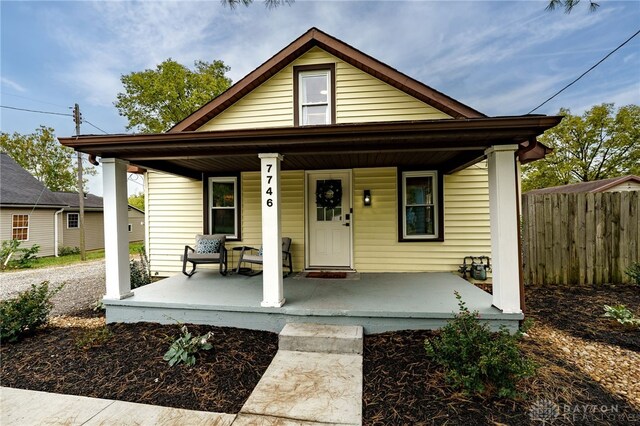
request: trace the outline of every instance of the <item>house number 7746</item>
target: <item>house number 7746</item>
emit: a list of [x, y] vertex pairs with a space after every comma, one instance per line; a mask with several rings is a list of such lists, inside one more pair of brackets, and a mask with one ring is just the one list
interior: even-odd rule
[[[266, 176], [265, 176], [267, 181], [267, 185], [271, 185], [271, 180], [272, 182], [273, 177], [272, 175], [268, 175]], [[265, 192], [266, 192], [267, 195], [273, 195], [273, 190], [271, 186], [268, 186]], [[267, 208], [268, 207], [273, 207], [273, 199], [269, 198], [266, 201]], [[273, 166], [272, 164], [268, 164], [266, 165], [267, 171], [267, 173], [270, 173]]]

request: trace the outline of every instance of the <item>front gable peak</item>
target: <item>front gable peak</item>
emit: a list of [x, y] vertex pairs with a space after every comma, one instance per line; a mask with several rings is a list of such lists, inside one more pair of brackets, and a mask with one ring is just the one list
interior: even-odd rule
[[481, 113], [437, 91], [352, 47], [316, 28], [312, 28], [231, 87], [226, 91], [174, 126], [169, 132], [195, 131], [210, 120], [221, 113], [312, 49], [316, 47], [350, 65], [450, 116], [454, 118], [472, 118], [485, 117]]

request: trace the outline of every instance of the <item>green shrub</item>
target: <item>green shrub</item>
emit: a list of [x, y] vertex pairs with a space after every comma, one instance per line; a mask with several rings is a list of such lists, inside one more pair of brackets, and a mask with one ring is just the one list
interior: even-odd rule
[[131, 288], [134, 289], [150, 283], [151, 282], [149, 264], [146, 254], [144, 246], [137, 249], [140, 260], [138, 261], [134, 259], [130, 259], [130, 276]]
[[11, 258], [19, 249], [21, 242], [17, 240], [5, 240], [1, 242], [0, 253], [0, 266], [3, 270], [6, 268]]
[[640, 284], [640, 262], [633, 262], [625, 271], [626, 275], [628, 275], [632, 280], [635, 284]]
[[620, 304], [614, 306], [604, 305], [605, 314], [603, 314], [604, 317], [608, 317], [617, 320], [621, 324], [626, 327], [633, 328], [640, 327], [640, 318], [636, 318], [634, 315], [625, 305]]
[[75, 343], [78, 348], [87, 350], [93, 347], [101, 346], [107, 342], [113, 335], [113, 334], [106, 325], [98, 328], [88, 330], [76, 339]]
[[445, 368], [447, 381], [453, 386], [468, 394], [486, 394], [512, 398], [516, 396], [516, 384], [520, 379], [531, 376], [535, 373], [535, 365], [520, 353], [517, 343], [521, 336], [521, 332], [512, 335], [505, 329], [493, 333], [487, 325], [480, 322], [477, 312], [470, 312], [459, 294], [455, 292], [459, 307], [459, 313], [435, 337], [425, 340], [425, 348], [428, 355]]
[[0, 342], [12, 342], [16, 341], [26, 334], [31, 333], [39, 326], [46, 323], [52, 306], [51, 299], [62, 287], [62, 285], [54, 289], [49, 289], [49, 281], [45, 281], [38, 285], [32, 285], [31, 289], [20, 293], [17, 297], [10, 299], [0, 301]]
[[16, 260], [18, 268], [30, 268], [37, 256], [36, 256], [39, 251], [40, 246], [36, 244], [31, 247], [32, 248], [26, 249], [21, 249], [22, 256]]
[[78, 247], [72, 247], [62, 246], [64, 247], [60, 247], [58, 252], [59, 256], [63, 256], [74, 255], [80, 254], [80, 248]]
[[198, 336], [192, 336], [185, 325], [181, 328], [182, 334], [170, 347], [163, 357], [164, 360], [168, 362], [170, 366], [183, 362], [188, 365], [192, 366], [196, 363], [195, 354], [201, 350], [209, 350], [213, 348], [212, 344], [208, 342], [213, 336], [213, 332], [209, 332], [204, 335]]

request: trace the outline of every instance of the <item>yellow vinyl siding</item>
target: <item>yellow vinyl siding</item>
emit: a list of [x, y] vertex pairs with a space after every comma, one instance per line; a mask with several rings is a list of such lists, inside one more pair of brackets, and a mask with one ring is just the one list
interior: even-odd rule
[[[490, 242], [488, 180], [485, 162], [483, 162], [455, 174], [444, 176], [444, 210], [445, 242], [398, 242], [398, 207], [396, 181], [397, 177], [397, 168], [380, 168], [354, 169], [354, 252], [355, 268], [362, 272], [455, 271], [461, 263], [464, 256], [471, 255], [490, 255]], [[370, 189], [372, 196], [372, 207], [363, 207], [361, 200], [361, 195], [364, 189]]]
[[152, 274], [163, 276], [173, 275], [181, 271], [182, 264], [180, 258], [186, 244], [193, 246], [196, 234], [202, 233], [203, 225], [203, 207], [202, 182], [161, 172], [149, 171], [147, 175], [148, 195], [148, 218], [149, 242], [148, 253]]
[[[51, 209], [15, 208], [2, 208], [0, 211], [0, 241], [12, 240], [12, 221], [13, 215], [29, 215], [29, 220], [28, 241], [21, 241], [20, 248], [30, 248], [36, 244], [40, 246], [37, 256], [40, 257], [55, 255], [54, 248], [54, 215], [57, 210]], [[61, 236], [62, 229], [58, 228]]]
[[[282, 236], [292, 238], [292, 253], [295, 271], [304, 269], [304, 171], [281, 171], [281, 216]], [[228, 247], [242, 246], [244, 245], [259, 248], [262, 240], [261, 213], [260, 172], [244, 172], [242, 176], [242, 242], [231, 242]], [[237, 267], [238, 256], [235, 252], [233, 268]]]
[[[159, 172], [149, 172], [147, 176], [148, 188], [149, 246], [149, 257], [152, 272], [162, 276], [173, 275], [181, 271], [182, 265], [180, 258], [186, 244], [193, 246], [196, 234], [203, 232], [203, 207], [202, 182]], [[283, 171], [281, 175], [282, 213], [282, 235], [293, 239], [294, 270], [302, 270], [304, 262], [304, 171]], [[238, 253], [231, 248], [245, 245], [259, 248], [262, 238], [261, 219], [260, 176], [259, 172], [247, 172], [241, 174], [241, 210], [242, 242], [230, 241], [225, 245], [229, 251], [229, 268], [237, 267]]]
[[318, 48], [314, 47], [287, 66], [264, 83], [198, 129], [202, 131], [293, 126], [293, 107], [293, 66], [332, 63], [336, 63], [336, 123], [350, 123], [410, 120], [443, 119], [452, 117], [424, 103]]

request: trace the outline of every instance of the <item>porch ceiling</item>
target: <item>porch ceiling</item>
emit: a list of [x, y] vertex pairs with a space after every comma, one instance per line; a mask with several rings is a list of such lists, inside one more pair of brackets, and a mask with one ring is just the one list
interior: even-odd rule
[[486, 148], [492, 145], [519, 144], [525, 149], [543, 132], [559, 123], [562, 117], [531, 116], [357, 124], [199, 132], [186, 132], [155, 134], [87, 136], [60, 138], [62, 144], [97, 157], [113, 157], [127, 160], [133, 164], [199, 179], [204, 172], [259, 171], [258, 153], [276, 152], [284, 155], [283, 169], [317, 169], [391, 166], [436, 168], [445, 173], [453, 172], [482, 159]]

